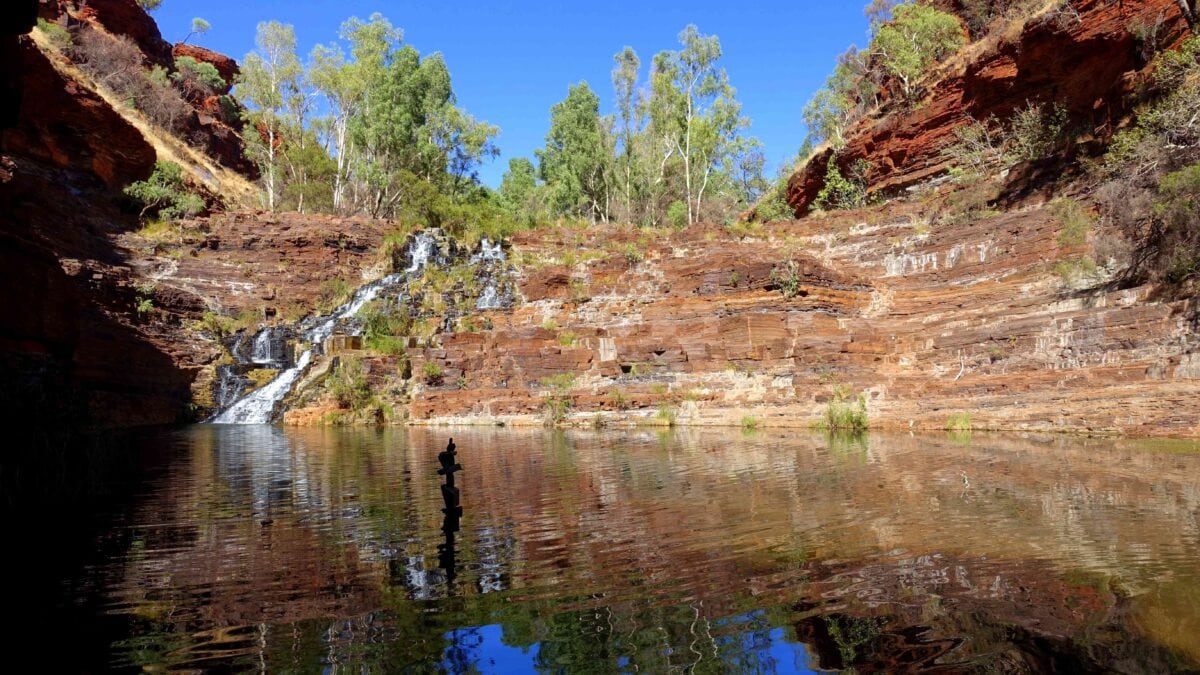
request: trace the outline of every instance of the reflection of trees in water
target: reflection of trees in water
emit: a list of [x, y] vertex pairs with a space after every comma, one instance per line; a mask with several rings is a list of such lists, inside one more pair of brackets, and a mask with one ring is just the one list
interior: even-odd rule
[[[425, 667], [444, 661], [459, 629], [499, 625], [504, 643], [529, 648], [541, 664], [636, 664], [645, 670], [686, 667], [738, 670], [776, 658], [771, 650], [806, 621], [823, 621], [812, 642], [831, 645], [821, 664], [869, 665], [918, 658], [968, 634], [990, 654], [1036, 652], [1041, 633], [1077, 635], [1092, 620], [1128, 640], [1127, 629], [1104, 621], [1114, 599], [1083, 584], [1038, 585], [1065, 576], [1056, 564], [1022, 567], [1021, 560], [1046, 559], [1088, 571], [1120, 570], [1133, 588], [1147, 589], [1164, 570], [1194, 588], [1194, 578], [1180, 574], [1182, 553], [1194, 552], [1194, 521], [1200, 493], [1189, 481], [1197, 461], [1151, 461], [1138, 454], [1139, 470], [1097, 448], [1005, 439], [986, 452], [938, 437], [783, 435], [765, 429], [752, 437], [702, 430], [464, 437], [470, 495], [459, 548], [460, 575], [451, 593], [435, 564], [440, 507], [426, 443], [369, 434], [272, 430], [245, 453], [211, 440], [139, 517], [168, 526], [138, 533], [144, 549], [129, 551], [125, 572], [131, 594], [121, 597], [139, 612], [138, 636], [119, 647], [152, 663], [189, 661], [196, 650], [211, 649], [215, 664], [265, 661]], [[798, 619], [788, 605], [830, 591], [864, 591], [869, 601], [826, 605]], [[201, 635], [206, 625], [267, 621], [261, 644], [239, 633]], [[1022, 628], [1025, 644], [1014, 646], [1003, 627], [1031, 617], [1047, 629]], [[1169, 621], [1146, 622], [1164, 633], [1198, 615], [1186, 607]], [[971, 553], [964, 563], [923, 555], [939, 548]], [[878, 551], [917, 550], [906, 562], [878, 562]], [[1143, 643], [1135, 657], [1152, 664], [1154, 651]], [[473, 658], [486, 641], [453, 658]], [[846, 559], [842, 567], [821, 566], [833, 557]], [[971, 562], [990, 557], [1011, 567]], [[1040, 595], [1020, 595], [1020, 587], [1040, 589]], [[1180, 650], [1196, 642], [1178, 637]]]

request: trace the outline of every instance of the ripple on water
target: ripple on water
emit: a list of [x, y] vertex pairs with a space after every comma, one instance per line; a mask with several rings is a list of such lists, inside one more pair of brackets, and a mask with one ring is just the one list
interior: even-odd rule
[[[1128, 443], [977, 436], [967, 445], [941, 437], [879, 436], [850, 441], [816, 435], [714, 431], [578, 433], [507, 430], [456, 430], [465, 514], [455, 538], [453, 574], [438, 559], [446, 540], [434, 463], [447, 433], [433, 430], [356, 431], [206, 426], [155, 439], [173, 446], [175, 458], [144, 485], [131, 509], [104, 536], [123, 543], [122, 551], [87, 572], [110, 622], [113, 664], [159, 668], [306, 669], [324, 666], [506, 670], [551, 664], [579, 670], [663, 670], [709, 664], [715, 669], [896, 668], [902, 663], [995, 665], [1012, 654], [1052, 649], [1085, 667], [1155, 670], [1200, 663], [1200, 608], [1198, 456], [1140, 451]], [[1085, 650], [1084, 639], [1108, 641], [1105, 650]]]

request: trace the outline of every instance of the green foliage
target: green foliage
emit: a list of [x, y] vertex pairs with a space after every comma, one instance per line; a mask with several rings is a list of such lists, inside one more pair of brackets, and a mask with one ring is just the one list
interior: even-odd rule
[[340, 407], [357, 411], [363, 409], [372, 398], [370, 386], [366, 378], [364, 369], [360, 360], [355, 358], [340, 358], [338, 365], [330, 379], [328, 387], [330, 392]]
[[57, 23], [48, 21], [39, 17], [37, 20], [37, 27], [46, 37], [55, 48], [62, 50], [70, 48], [73, 42], [70, 32]]
[[1178, 284], [1196, 277], [1200, 272], [1200, 162], [1163, 176], [1158, 187], [1159, 198], [1154, 205], [1154, 211], [1163, 244], [1162, 249], [1165, 259], [1163, 267], [1166, 271], [1165, 277], [1168, 282]]
[[529, 228], [537, 227], [547, 219], [548, 213], [544, 186], [539, 183], [536, 166], [527, 158], [514, 158], [509, 161], [508, 169], [503, 176], [498, 196], [501, 205], [510, 218]]
[[217, 91], [225, 87], [226, 83], [217, 70], [211, 63], [198, 61], [190, 56], [180, 56], [175, 59], [176, 72], [171, 74], [171, 79], [178, 84], [187, 96], [194, 98], [202, 98], [213, 95]]
[[211, 24], [203, 18], [199, 17], [192, 18], [189, 34], [186, 36], [182, 42], [185, 42], [193, 36], [200, 36], [206, 34], [211, 28]]
[[857, 433], [864, 431], [869, 427], [865, 397], [860, 394], [851, 401], [848, 392], [844, 387], [837, 387], [827, 407], [821, 426], [829, 431], [846, 431]]
[[135, 306], [136, 311], [140, 318], [148, 315], [153, 311], [154, 307], [152, 298], [148, 297], [139, 297]]
[[778, 288], [785, 298], [791, 299], [800, 294], [802, 289], [802, 277], [799, 264], [794, 260], [787, 260], [775, 266], [771, 272], [771, 278], [774, 285]]
[[813, 145], [827, 142], [838, 152], [845, 144], [844, 133], [847, 127], [862, 116], [878, 99], [879, 89], [870, 70], [870, 54], [852, 47], [838, 58], [838, 62], [825, 84], [804, 107], [803, 116], [808, 132], [806, 143]]
[[141, 205], [141, 216], [153, 213], [166, 220], [174, 220], [195, 215], [204, 210], [205, 206], [203, 199], [189, 190], [184, 180], [182, 169], [179, 165], [172, 162], [160, 160], [156, 162], [151, 176], [145, 180], [129, 184], [124, 190], [124, 194]]
[[152, 11], [158, 8], [162, 4], [163, 0], [136, 0], [138, 5], [147, 11]]
[[676, 425], [678, 414], [677, 408], [668, 403], [664, 402], [659, 405], [656, 414], [656, 418], [667, 426], [672, 427]]
[[377, 301], [367, 305], [360, 314], [363, 324], [363, 334], [364, 346], [368, 349], [382, 354], [395, 355], [406, 354], [407, 337], [412, 331], [412, 319], [404, 307], [392, 307]]
[[741, 420], [741, 428], [746, 431], [752, 431], [757, 429], [759, 423], [757, 418], [753, 416], [744, 416]]
[[1064, 198], [1056, 201], [1051, 205], [1051, 211], [1060, 222], [1060, 230], [1058, 241], [1060, 245], [1070, 247], [1081, 246], [1085, 244], [1094, 222], [1094, 217], [1081, 205], [1073, 199]]
[[572, 400], [569, 394], [575, 383], [575, 375], [570, 373], [561, 373], [546, 377], [541, 380], [541, 384], [552, 391], [544, 397], [543, 408], [545, 415], [546, 423], [551, 426], [557, 425], [564, 421], [572, 406]]
[[970, 432], [973, 428], [971, 414], [964, 412], [957, 412], [951, 414], [948, 418], [944, 428], [948, 431], [955, 432]]
[[552, 207], [557, 214], [587, 218], [594, 222], [607, 219], [606, 199], [609, 188], [608, 164], [612, 153], [599, 114], [599, 98], [584, 81], [569, 87], [567, 98], [551, 107], [550, 128], [546, 137], [546, 146], [537, 152], [540, 178], [548, 185]]
[[440, 384], [444, 376], [444, 371], [441, 365], [434, 361], [430, 360], [425, 362], [422, 368], [422, 373], [427, 384], [434, 385]]
[[1046, 158], [1054, 152], [1065, 142], [1068, 129], [1069, 118], [1068, 111], [1060, 105], [1045, 106], [1040, 104], [1027, 103], [1025, 107], [1017, 110], [1010, 120], [1010, 137], [1008, 153], [1010, 161], [1034, 161]]
[[201, 319], [196, 322], [196, 328], [200, 330], [211, 334], [218, 339], [222, 339], [232, 334], [236, 331], [236, 326], [235, 322], [232, 318], [209, 311], [205, 311], [202, 315]]
[[577, 340], [577, 335], [571, 331], [564, 331], [558, 335], [557, 340], [560, 345], [566, 347], [571, 347], [575, 345]]
[[644, 260], [644, 254], [641, 248], [633, 242], [625, 243], [622, 254], [625, 260], [630, 267], [635, 266]]
[[1081, 283], [1088, 277], [1095, 273], [1097, 269], [1093, 260], [1087, 256], [1078, 257], [1062, 260], [1055, 264], [1054, 271], [1067, 286], [1074, 286]]
[[[1159, 54], [1154, 61], [1154, 79], [1134, 126], [1116, 135], [1098, 172], [1108, 181], [1100, 190], [1098, 201], [1103, 217], [1120, 232], [1123, 241], [1102, 247], [1116, 252], [1128, 261], [1123, 273], [1127, 282], [1156, 281], [1175, 286], [1195, 279], [1200, 258], [1200, 220], [1196, 215], [1196, 166], [1200, 165], [1200, 104], [1200, 37], [1192, 37], [1182, 42], [1178, 49]], [[1097, 251], [1106, 261], [1113, 258], [1098, 250], [1110, 237], [1100, 237], [1097, 242]]]
[[993, 116], [980, 121], [972, 118], [970, 123], [955, 129], [956, 142], [946, 150], [955, 168], [963, 172], [957, 177], [960, 182], [967, 182], [986, 176], [1003, 158], [1004, 135], [999, 124]]
[[824, 184], [814, 201], [815, 207], [827, 210], [860, 208], [867, 204], [866, 181], [865, 177], [871, 166], [864, 160], [860, 159], [854, 161], [849, 170], [849, 176], [844, 177], [837, 165], [836, 158], [831, 158], [827, 168]]
[[783, 197], [778, 195], [773, 196], [759, 203], [756, 208], [755, 213], [759, 221], [768, 222], [787, 220], [792, 220], [795, 216], [795, 212]]
[[677, 228], [684, 228], [688, 223], [688, 209], [686, 204], [679, 200], [671, 202], [667, 210], [667, 219], [671, 226]]
[[900, 83], [903, 96], [907, 99], [913, 99], [919, 91], [917, 84], [933, 64], [961, 47], [964, 40], [959, 22], [954, 16], [923, 4], [904, 4], [894, 8], [892, 20], [879, 28], [871, 42], [870, 51], [878, 61], [885, 72]]
[[284, 170], [281, 164], [281, 151], [286, 131], [285, 109], [300, 91], [303, 68], [296, 54], [296, 40], [293, 27], [274, 21], [258, 23], [256, 38], [256, 51], [245, 56], [234, 88], [239, 100], [253, 108], [248, 120], [257, 132], [245, 134], [247, 153], [258, 165], [266, 194], [266, 207], [275, 211], [283, 190]]
[[325, 313], [339, 306], [348, 300], [353, 292], [349, 282], [345, 278], [337, 277], [323, 281], [319, 288], [317, 299], [317, 309]]
[[144, 62], [145, 57], [139, 46], [125, 35], [114, 35], [96, 29], [83, 29], [77, 35], [78, 44], [74, 52], [83, 70], [93, 78], [97, 85], [109, 91], [127, 105], [143, 113], [152, 124], [174, 133], [192, 113], [192, 109], [182, 98], [171, 82], [168, 72], [162, 67], [157, 65], [147, 71]]
[[618, 389], [611, 389], [607, 394], [610, 404], [617, 410], [623, 411], [628, 409], [630, 404], [624, 392]]

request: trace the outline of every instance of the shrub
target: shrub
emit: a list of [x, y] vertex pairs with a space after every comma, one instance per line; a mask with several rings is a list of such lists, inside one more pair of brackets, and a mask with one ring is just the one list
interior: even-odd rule
[[853, 401], [849, 400], [849, 395], [845, 388], [838, 387], [827, 406], [822, 425], [826, 429], [832, 431], [848, 431], [856, 433], [864, 431], [869, 427], [865, 397], [859, 394]]
[[667, 426], [672, 427], [676, 424], [678, 413], [674, 407], [667, 403], [662, 403], [658, 408], [656, 415], [657, 419], [665, 423]]
[[770, 197], [759, 203], [755, 210], [755, 214], [758, 220], [768, 222], [793, 219], [795, 216], [795, 212], [785, 198], [777, 193], [773, 193]]
[[122, 99], [129, 105], [143, 112], [152, 123], [170, 131], [175, 131], [193, 111], [173, 87], [168, 72], [159, 66], [146, 70], [142, 53], [136, 44], [126, 36], [115, 36], [93, 29], [81, 31], [74, 53], [84, 69], [100, 85]]
[[363, 337], [366, 348], [384, 354], [395, 355], [405, 353], [407, 344], [404, 336], [411, 334], [412, 320], [404, 307], [388, 307], [377, 301], [367, 305], [360, 314], [363, 321]]
[[325, 280], [319, 287], [317, 299], [317, 308], [324, 313], [341, 305], [350, 298], [352, 291], [348, 281], [340, 277]]
[[577, 338], [576, 334], [571, 331], [564, 331], [558, 335], [557, 341], [561, 346], [570, 347], [575, 345]]
[[772, 282], [776, 285], [785, 298], [792, 298], [801, 294], [801, 275], [799, 265], [795, 260], [789, 260], [775, 266], [772, 270], [771, 275]]
[[1103, 217], [1124, 237], [1124, 246], [1105, 240], [1105, 255], [1128, 253], [1125, 280], [1132, 283], [1147, 280], [1177, 284], [1195, 278], [1200, 251], [1195, 210], [1196, 168], [1200, 155], [1200, 120], [1194, 112], [1200, 108], [1200, 37], [1193, 37], [1184, 41], [1178, 49], [1157, 55], [1149, 102], [1141, 110], [1135, 126], [1116, 135], [1098, 171], [1109, 180], [1097, 193]]
[[357, 359], [341, 359], [333, 374], [329, 387], [330, 392], [341, 408], [348, 408], [356, 411], [363, 408], [371, 399], [371, 391], [361, 362]]
[[625, 245], [623, 251], [623, 255], [626, 261], [631, 268], [644, 260], [644, 254], [635, 243], [631, 242]]
[[629, 402], [623, 391], [617, 389], [613, 389], [608, 392], [608, 400], [615, 409], [623, 411], [629, 409]]
[[1154, 205], [1155, 227], [1159, 244], [1158, 251], [1162, 259], [1158, 265], [1165, 273], [1165, 280], [1177, 284], [1195, 277], [1200, 271], [1200, 162], [1163, 176], [1158, 187], [1159, 198]]
[[171, 161], [156, 161], [152, 175], [145, 180], [132, 183], [125, 188], [124, 194], [142, 205], [141, 217], [152, 212], [167, 220], [174, 220], [195, 215], [204, 210], [204, 201], [197, 195], [189, 191], [183, 177], [182, 168]]
[[209, 311], [205, 311], [202, 315], [201, 319], [196, 322], [195, 327], [197, 329], [211, 334], [216, 338], [221, 339], [230, 335], [236, 330], [235, 322], [232, 318]]
[[973, 428], [970, 414], [965, 412], [956, 412], [949, 416], [944, 428], [948, 431], [956, 432], [971, 431]]
[[423, 366], [422, 370], [425, 382], [431, 385], [436, 385], [441, 383], [444, 375], [444, 371], [440, 364], [434, 361], [426, 361]]
[[206, 62], [202, 62], [188, 56], [181, 56], [175, 59], [176, 72], [171, 74], [171, 78], [180, 88], [186, 97], [192, 100], [201, 100], [213, 95], [218, 91], [225, 88], [227, 84], [213, 64]]
[[831, 158], [827, 167], [824, 184], [814, 201], [815, 207], [826, 210], [860, 208], [867, 203], [866, 182], [866, 175], [870, 168], [869, 163], [862, 159], [855, 160], [851, 165], [848, 177], [844, 177], [837, 165], [836, 158]]
[[1054, 202], [1051, 207], [1052, 212], [1060, 222], [1060, 230], [1058, 241], [1060, 245], [1071, 247], [1085, 245], [1093, 224], [1093, 216], [1073, 199], [1061, 199]]
[[916, 84], [927, 72], [931, 65], [961, 47], [964, 41], [958, 19], [952, 15], [929, 6], [916, 4], [904, 4], [894, 8], [892, 21], [880, 27], [871, 43], [870, 52], [875, 55], [885, 72], [896, 79], [901, 85], [901, 92], [906, 99], [912, 99], [918, 91]]
[[1058, 103], [1048, 107], [1027, 102], [1026, 106], [1016, 111], [1009, 121], [1010, 126], [1009, 159], [1012, 162], [1040, 160], [1051, 155], [1065, 142], [1069, 120], [1068, 111]]
[[667, 212], [667, 219], [673, 227], [680, 229], [686, 226], [688, 222], [688, 212], [687, 205], [681, 201], [673, 201], [668, 207]]
[[981, 121], [972, 119], [970, 123], [955, 130], [956, 142], [948, 148], [947, 153], [955, 167], [963, 171], [963, 178], [972, 179], [987, 175], [992, 168], [1001, 161], [1003, 154], [1003, 134], [995, 117], [989, 117]]
[[46, 37], [52, 46], [59, 50], [65, 50], [71, 47], [73, 41], [70, 32], [58, 24], [39, 17], [37, 20], [37, 27]]
[[757, 429], [758, 425], [758, 421], [756, 417], [750, 416], [744, 416], [741, 420], [741, 428], [746, 431], [752, 431]]

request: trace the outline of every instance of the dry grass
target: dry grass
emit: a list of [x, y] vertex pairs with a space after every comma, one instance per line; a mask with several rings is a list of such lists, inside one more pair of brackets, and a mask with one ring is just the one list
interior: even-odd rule
[[[179, 164], [192, 179], [223, 199], [230, 208], [256, 208], [259, 204], [259, 189], [243, 176], [218, 164], [203, 153], [189, 146], [178, 138], [152, 124], [141, 112], [134, 109], [105, 88], [100, 86], [89, 76], [76, 66], [58, 57], [58, 52], [44, 33], [35, 28], [31, 34], [35, 43], [45, 55], [54, 69], [65, 78], [77, 83], [103, 100], [124, 119], [137, 129], [155, 150], [159, 160], [171, 161]], [[95, 25], [94, 30], [104, 30]]]

